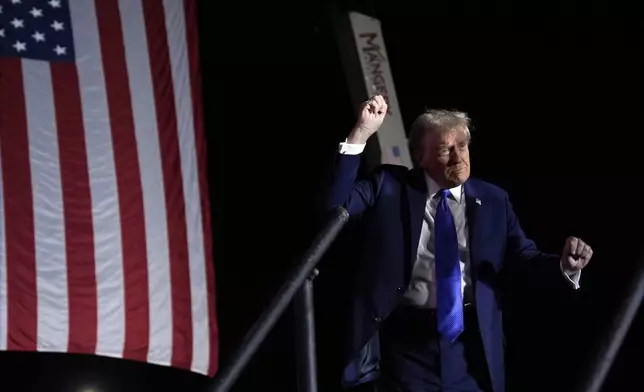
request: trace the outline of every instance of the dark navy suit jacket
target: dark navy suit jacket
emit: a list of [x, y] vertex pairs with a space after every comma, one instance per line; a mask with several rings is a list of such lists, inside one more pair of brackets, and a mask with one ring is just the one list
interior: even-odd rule
[[[378, 331], [380, 325], [396, 307], [409, 283], [418, 245], [427, 197], [427, 189], [423, 171], [394, 165], [381, 165], [368, 180], [356, 181], [361, 160], [361, 156], [337, 154], [326, 207], [330, 209], [342, 206], [348, 210], [352, 218], [361, 217], [365, 228], [361, 242], [357, 268], [358, 278], [351, 297], [346, 342], [344, 349], [343, 386], [349, 387], [373, 380], [378, 376], [379, 346]], [[504, 353], [504, 341], [499, 280], [502, 270], [510, 263], [519, 263], [529, 267], [538, 266], [541, 273], [562, 279], [558, 256], [541, 252], [522, 230], [505, 191], [491, 184], [471, 178], [463, 185], [470, 242], [470, 257], [475, 306], [485, 354], [494, 391], [505, 392]]]

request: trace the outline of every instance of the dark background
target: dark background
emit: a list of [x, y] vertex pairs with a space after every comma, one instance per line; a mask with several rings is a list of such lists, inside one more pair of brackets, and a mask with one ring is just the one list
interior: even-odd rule
[[[497, 184], [508, 190], [524, 229], [545, 251], [559, 252], [566, 235], [578, 235], [593, 246], [596, 256], [583, 274], [580, 292], [550, 292], [524, 277], [517, 276], [506, 312], [510, 385], [516, 391], [570, 390], [582, 375], [633, 273], [636, 256], [640, 253], [642, 208], [637, 187], [641, 175], [640, 146], [642, 95], [642, 33], [626, 31], [636, 27], [640, 11], [591, 1], [513, 5], [508, 1], [485, 4], [449, 1], [419, 2], [354, 1], [350, 3], [315, 0], [290, 4], [267, 2], [257, 5], [201, 1], [200, 20], [202, 65], [215, 240], [214, 245], [222, 359], [223, 363], [282, 282], [289, 268], [310, 242], [316, 230], [312, 216], [325, 166], [338, 143], [347, 135], [355, 118], [329, 18], [332, 11], [354, 9], [380, 18], [406, 128], [425, 107], [457, 108], [469, 112], [475, 124], [472, 149], [473, 175]], [[173, 369], [98, 357], [45, 354], [0, 353], [1, 376], [10, 391], [203, 391], [209, 382], [204, 377]], [[295, 391], [292, 314], [288, 312], [236, 385], [235, 391]], [[605, 391], [636, 390], [643, 388], [635, 366], [644, 347], [641, 334], [644, 323], [641, 311], [608, 378]], [[333, 391], [325, 354], [334, 341], [332, 287], [338, 269], [321, 266], [318, 317], [322, 392]]]

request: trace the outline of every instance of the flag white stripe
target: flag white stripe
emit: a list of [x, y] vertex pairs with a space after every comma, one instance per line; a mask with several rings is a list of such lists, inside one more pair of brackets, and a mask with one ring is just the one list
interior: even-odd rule
[[204, 247], [202, 214], [197, 163], [192, 101], [186, 33], [185, 18], [183, 6], [184, 1], [164, 0], [164, 6], [171, 68], [177, 117], [179, 148], [180, 152], [186, 217], [191, 298], [193, 341], [193, 356], [191, 368], [194, 372], [204, 373], [208, 371], [210, 347], [209, 322]]
[[172, 359], [173, 327], [168, 235], [160, 148], [155, 103], [143, 10], [141, 0], [120, 0], [119, 5], [124, 36], [126, 58], [132, 102], [133, 115], [141, 176], [147, 249], [149, 296], [150, 326], [148, 361], [155, 364], [169, 365]]
[[33, 198], [37, 301], [37, 347], [39, 351], [54, 351], [59, 352], [67, 350], [69, 325], [68, 310], [65, 227], [64, 213], [56, 118], [50, 66], [45, 61], [23, 60], [22, 65], [29, 145], [29, 151]]
[[97, 289], [97, 339], [96, 354], [115, 357], [122, 357], [125, 337], [125, 312], [122, 244], [118, 192], [110, 127], [110, 118], [108, 108], [96, 11], [94, 1], [69, 1], [76, 54], [76, 61], [81, 89], [81, 100], [86, 140], [89, 178], [92, 201]]
[[0, 350], [5, 351], [7, 350], [7, 330], [8, 326], [7, 311], [7, 274], [6, 251], [5, 221], [4, 192], [4, 186], [1, 167], [0, 168]]

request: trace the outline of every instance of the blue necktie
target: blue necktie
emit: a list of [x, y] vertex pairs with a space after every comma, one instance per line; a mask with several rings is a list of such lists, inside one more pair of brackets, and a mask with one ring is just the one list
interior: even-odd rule
[[461, 274], [457, 233], [453, 215], [448, 204], [449, 190], [442, 190], [437, 208], [435, 220], [435, 267], [437, 283], [437, 322], [438, 332], [450, 342], [454, 342], [462, 332], [464, 328], [463, 305], [461, 286]]

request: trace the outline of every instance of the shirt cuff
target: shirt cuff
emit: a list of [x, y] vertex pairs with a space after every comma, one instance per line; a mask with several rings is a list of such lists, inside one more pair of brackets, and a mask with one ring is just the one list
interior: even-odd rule
[[345, 142], [339, 143], [339, 153], [345, 155], [357, 155], [361, 154], [364, 150], [365, 146], [365, 144], [350, 144]]
[[565, 272], [563, 268], [563, 263], [560, 262], [560, 269], [565, 278], [572, 284], [574, 289], [577, 290], [580, 288], [580, 284], [581, 270], [580, 270], [570, 273]]

